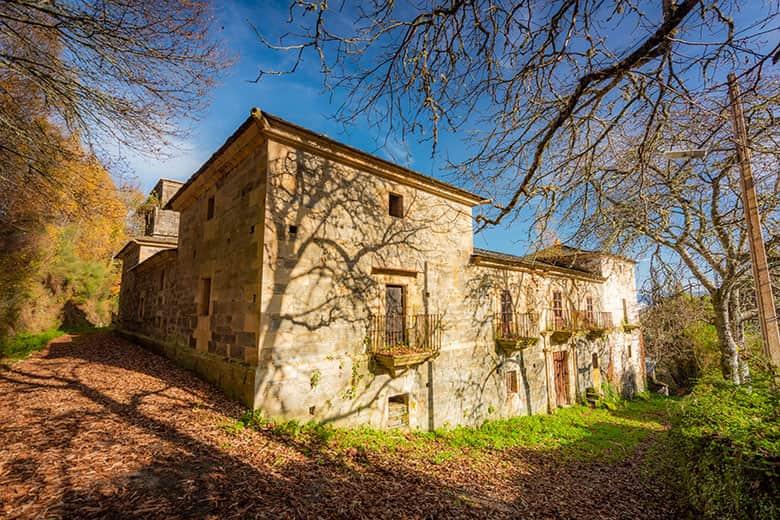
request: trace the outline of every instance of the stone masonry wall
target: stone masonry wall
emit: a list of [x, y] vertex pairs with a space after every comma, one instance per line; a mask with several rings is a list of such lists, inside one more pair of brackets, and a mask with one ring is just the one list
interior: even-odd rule
[[[178, 249], [153, 256], [141, 246], [126, 252], [120, 306], [122, 329], [163, 345], [166, 353], [270, 416], [387, 427], [390, 397], [404, 396], [412, 429], [479, 423], [485, 419], [547, 412], [556, 399], [550, 384], [553, 352], [568, 353], [570, 403], [607, 376], [627, 393], [641, 389], [642, 375], [637, 332], [619, 326], [602, 335], [575, 334], [561, 339], [542, 333], [537, 342], [508, 355], [496, 346], [493, 318], [501, 307], [501, 291], [508, 290], [517, 312], [537, 312], [543, 325], [554, 288], [563, 291], [570, 309], [584, 309], [585, 296], [592, 296], [597, 310], [611, 311], [615, 322], [622, 322], [624, 298], [630, 324], [637, 320], [633, 264], [613, 257], [601, 257], [599, 271], [608, 279], [602, 283], [535, 271], [472, 265], [472, 208], [432, 192], [397, 183], [291, 145], [263, 138], [254, 127], [237, 137], [190, 185], [180, 218]], [[429, 313], [442, 316], [442, 348], [437, 358], [393, 376], [371, 358], [366, 340], [370, 316], [384, 316], [386, 285], [404, 286], [407, 316]], [[389, 194], [403, 197], [403, 217], [389, 215]], [[507, 391], [509, 372], [517, 374], [518, 392]], [[205, 280], [210, 280], [210, 293], [204, 294]], [[593, 368], [594, 354], [600, 369]]]
[[[262, 284], [261, 361], [258, 371], [258, 404], [272, 415], [384, 426], [387, 414], [387, 397], [407, 393], [412, 426], [427, 427], [427, 369], [424, 365], [395, 378], [373, 366], [365, 341], [369, 315], [383, 315], [385, 284], [405, 286], [408, 315], [421, 314], [426, 311], [425, 285], [429, 294], [427, 311], [444, 316], [443, 352], [470, 348], [472, 343], [462, 321], [465, 314], [464, 298], [465, 270], [472, 247], [470, 207], [393, 182], [272, 141], [269, 145], [269, 168]], [[403, 196], [404, 217], [398, 218], [388, 215], [389, 193]]]

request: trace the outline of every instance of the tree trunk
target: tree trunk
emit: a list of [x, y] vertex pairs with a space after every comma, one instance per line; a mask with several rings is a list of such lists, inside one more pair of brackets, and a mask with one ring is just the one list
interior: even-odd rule
[[744, 327], [744, 323], [741, 319], [742, 313], [741, 295], [739, 289], [735, 289], [732, 293], [730, 299], [730, 305], [729, 309], [732, 326], [732, 331], [734, 340], [738, 347], [738, 374], [740, 384], [745, 384], [749, 382], [750, 378], [750, 371], [745, 350]]
[[712, 300], [715, 317], [715, 325], [720, 345], [721, 355], [721, 369], [724, 378], [738, 384], [740, 383], [739, 357], [739, 348], [732, 332], [733, 330], [732, 317], [730, 313], [728, 303], [721, 300], [720, 296], [714, 296]]

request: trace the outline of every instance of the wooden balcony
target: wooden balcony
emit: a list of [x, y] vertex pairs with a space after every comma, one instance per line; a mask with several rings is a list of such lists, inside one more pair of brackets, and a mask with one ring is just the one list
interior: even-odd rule
[[442, 334], [442, 320], [441, 315], [428, 314], [421, 314], [410, 316], [375, 316], [370, 318], [367, 339], [369, 352], [377, 363], [385, 368], [394, 376], [400, 371], [419, 364], [438, 355], [441, 348]]
[[535, 343], [538, 339], [540, 334], [538, 317], [536, 313], [520, 313], [512, 312], [510, 313], [496, 313], [493, 319], [495, 340], [498, 347], [508, 353], [510, 353]]
[[572, 333], [577, 330], [577, 325], [574, 313], [566, 309], [552, 308], [548, 308], [546, 311], [546, 325], [545, 330], [551, 332]]
[[553, 308], [548, 308], [545, 313], [546, 317], [545, 331], [549, 332], [552, 339], [556, 341], [564, 341], [578, 330], [578, 325], [575, 313], [567, 309]]
[[599, 335], [604, 333], [613, 327], [612, 315], [610, 312], [582, 311], [576, 311], [577, 329], [586, 331], [590, 334]]

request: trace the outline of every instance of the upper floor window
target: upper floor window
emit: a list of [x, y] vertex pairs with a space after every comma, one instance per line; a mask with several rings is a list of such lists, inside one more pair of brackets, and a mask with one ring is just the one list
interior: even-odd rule
[[393, 193], [389, 193], [389, 215], [400, 218], [403, 217], [403, 196]]
[[563, 303], [562, 292], [557, 290], [552, 292], [553, 300], [553, 312], [556, 317], [560, 318], [563, 314]]
[[591, 296], [587, 296], [586, 301], [586, 314], [588, 318], [588, 319], [593, 320], [594, 316], [594, 306], [593, 297]]
[[624, 323], [629, 323], [628, 314], [628, 308], [627, 301], [626, 299], [622, 299], [623, 320]]
[[215, 206], [215, 200], [213, 196], [212, 196], [208, 198], [207, 205], [207, 220], [211, 220], [214, 216]]

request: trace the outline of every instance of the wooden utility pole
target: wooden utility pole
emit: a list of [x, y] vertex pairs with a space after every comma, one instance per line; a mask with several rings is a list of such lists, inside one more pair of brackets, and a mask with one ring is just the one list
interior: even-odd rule
[[730, 72], [728, 79], [730, 100], [735, 136], [737, 154], [740, 170], [744, 210], [751, 253], [752, 267], [756, 288], [759, 319], [763, 338], [764, 351], [774, 368], [780, 368], [780, 331], [778, 327], [778, 320], [773, 297], [767, 257], [761, 229], [756, 190], [752, 172], [750, 154], [739, 85], [735, 74]]

